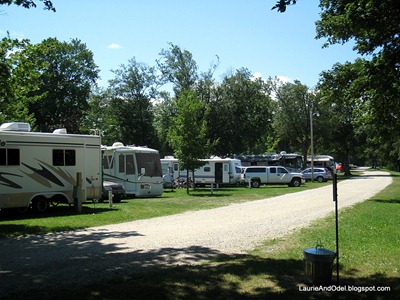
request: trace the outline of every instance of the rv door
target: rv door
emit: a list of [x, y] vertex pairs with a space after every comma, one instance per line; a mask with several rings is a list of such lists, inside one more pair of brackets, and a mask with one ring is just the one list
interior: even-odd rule
[[119, 154], [119, 160], [118, 158], [119, 163], [118, 168], [118, 177], [123, 179], [123, 183], [127, 194], [135, 194], [136, 190], [136, 179], [135, 181], [136, 176], [134, 158], [133, 154]]
[[229, 163], [223, 163], [223, 183], [230, 183], [230, 168]]

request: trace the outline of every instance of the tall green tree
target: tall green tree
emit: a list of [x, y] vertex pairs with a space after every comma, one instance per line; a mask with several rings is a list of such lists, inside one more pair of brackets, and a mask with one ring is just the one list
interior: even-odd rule
[[255, 151], [260, 152], [257, 148], [261, 145], [265, 150], [265, 146], [262, 145], [268, 135], [271, 131], [271, 127], [273, 111], [272, 101], [270, 97], [270, 88], [269, 84], [260, 79], [254, 79], [249, 70], [244, 69], [237, 70], [235, 74], [225, 76], [221, 84], [216, 87], [210, 105], [210, 112], [208, 116], [209, 132], [210, 139], [216, 144], [215, 149], [215, 154], [222, 156], [230, 156], [236, 154], [247, 153]]
[[120, 141], [120, 132], [118, 129], [117, 123], [114, 118], [112, 113], [112, 109], [110, 91], [107, 89], [96, 87], [91, 92], [90, 97], [88, 101], [88, 109], [83, 123], [81, 127], [82, 133], [91, 134], [95, 133], [102, 136], [102, 144], [107, 145], [112, 145], [116, 141]]
[[160, 53], [161, 58], [157, 62], [158, 67], [161, 73], [165, 83], [172, 83], [174, 92], [176, 97], [179, 99], [181, 92], [194, 89], [198, 78], [198, 67], [196, 62], [193, 58], [192, 53], [186, 50], [182, 50], [179, 46], [170, 43], [170, 49], [162, 49]]
[[323, 72], [318, 86], [326, 109], [330, 111], [331, 126], [330, 127], [330, 135], [326, 135], [326, 141], [335, 154], [337, 160], [343, 163], [345, 173], [350, 174], [349, 164], [354, 155], [361, 156], [359, 148], [362, 144], [365, 149], [367, 145], [367, 141], [365, 136], [362, 129], [369, 121], [368, 113], [369, 109], [367, 100], [369, 92], [369, 83], [366, 75], [368, 62], [359, 58], [354, 63], [336, 64], [331, 70]]
[[12, 71], [13, 94], [15, 103], [21, 103], [36, 120], [36, 128], [42, 131], [50, 131], [56, 128], [65, 127], [69, 132], [79, 133], [88, 105], [88, 101], [91, 89], [98, 77], [98, 70], [93, 59], [93, 53], [87, 49], [86, 45], [75, 39], [70, 42], [61, 42], [54, 38], [49, 38], [38, 44], [34, 45], [29, 44], [20, 51], [16, 52], [12, 55], [14, 60], [15, 66]]
[[158, 83], [155, 68], [139, 62], [133, 58], [129, 60], [127, 65], [121, 65], [120, 69], [114, 70], [115, 78], [111, 80], [109, 86], [111, 99], [110, 103], [112, 112], [117, 126], [116, 130], [120, 131], [121, 142], [128, 144], [145, 145], [151, 147], [157, 148], [158, 146], [155, 129], [153, 125], [154, 121], [154, 115], [152, 101], [155, 96]]
[[11, 39], [9, 35], [0, 41], [0, 123], [7, 121], [23, 121], [30, 122], [31, 119], [25, 106], [15, 102], [14, 99], [14, 92], [12, 82], [12, 73], [15, 66], [15, 62], [12, 54], [21, 50], [29, 43], [27, 40], [21, 40]]
[[[400, 96], [400, 2], [396, 0], [381, 1], [377, 0], [365, 0], [361, 1], [353, 0], [320, 0], [321, 18], [316, 23], [317, 38], [326, 39], [325, 47], [335, 44], [343, 44], [350, 41], [355, 41], [354, 50], [365, 58], [361, 80], [368, 82], [368, 92], [362, 89], [356, 91], [357, 85], [352, 84], [352, 92], [358, 94], [359, 99], [362, 99], [363, 116], [368, 115], [370, 125], [375, 124], [370, 131], [375, 133], [382, 140], [391, 141], [385, 152], [392, 154], [392, 163], [400, 165], [400, 150], [398, 141], [400, 137], [398, 131], [400, 116], [400, 104], [398, 100]], [[288, 5], [293, 4], [297, 1], [281, 0], [274, 7], [283, 13]], [[336, 73], [335, 66], [331, 72]]]
[[[175, 108], [176, 113], [171, 127], [168, 133], [168, 139], [174, 150], [174, 156], [178, 158], [181, 164], [187, 171], [187, 178], [189, 178], [189, 171], [193, 171], [204, 164], [198, 159], [206, 158], [210, 153], [211, 146], [207, 136], [207, 124], [204, 118], [204, 104], [199, 98], [194, 91], [188, 90], [183, 90], [180, 97], [176, 99]], [[189, 194], [189, 184], [187, 184], [187, 191]]]
[[173, 150], [168, 140], [168, 132], [173, 123], [173, 119], [176, 114], [174, 102], [176, 100], [171, 97], [168, 92], [162, 92], [160, 96], [161, 100], [157, 101], [154, 105], [154, 125], [160, 146], [159, 150], [161, 156], [173, 155]]
[[[300, 151], [302, 154], [306, 163], [307, 159], [307, 155], [311, 153], [310, 149], [311, 137], [311, 119], [316, 122], [316, 118], [312, 118], [311, 114], [317, 115], [318, 109], [317, 97], [308, 87], [299, 81], [284, 83], [275, 80], [274, 84], [274, 88], [277, 104], [276, 114], [274, 116], [274, 128], [284, 146], [285, 151], [295, 152]], [[318, 128], [318, 126], [313, 126], [313, 128]]]

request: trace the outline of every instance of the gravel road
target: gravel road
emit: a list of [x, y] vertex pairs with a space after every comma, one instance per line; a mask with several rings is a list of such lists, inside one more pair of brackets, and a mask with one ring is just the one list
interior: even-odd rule
[[[255, 247], [262, 241], [290, 233], [293, 229], [309, 225], [313, 220], [321, 218], [334, 211], [332, 185], [316, 189], [299, 192], [262, 200], [254, 201], [208, 210], [188, 212], [181, 214], [107, 226], [96, 227], [78, 231], [25, 237], [0, 239], [0, 299], [4, 296], [22, 289], [54, 287], [55, 282], [59, 285], [70, 285], [76, 283], [88, 283], [93, 280], [122, 277], [148, 266], [180, 264], [193, 264], [223, 254], [239, 254]], [[392, 180], [388, 173], [377, 171], [365, 171], [362, 176], [338, 183], [338, 191], [339, 209], [366, 200], [390, 184]]]

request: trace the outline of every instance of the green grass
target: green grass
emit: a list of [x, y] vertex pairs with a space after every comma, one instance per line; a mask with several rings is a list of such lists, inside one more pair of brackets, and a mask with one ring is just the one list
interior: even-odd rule
[[[39, 290], [19, 295], [20, 299], [26, 298], [33, 299], [189, 299], [362, 299], [400, 299], [400, 236], [399, 232], [400, 218], [400, 177], [394, 176], [394, 183], [371, 199], [340, 211], [339, 216], [340, 258], [340, 287], [370, 288], [382, 286], [390, 287], [391, 292], [304, 292], [299, 289], [306, 287], [308, 282], [304, 274], [303, 249], [322, 243], [326, 249], [335, 250], [335, 224], [334, 213], [329, 217], [315, 222], [309, 227], [297, 230], [291, 234], [280, 238], [266, 241], [263, 245], [242, 255], [226, 255], [199, 265], [191, 266], [162, 267], [158, 268], [143, 267], [136, 271], [128, 272], [121, 278], [79, 287], [64, 289], [55, 288], [47, 291]], [[220, 196], [196, 209], [211, 208], [217, 200], [223, 205], [231, 204], [230, 195]], [[200, 190], [198, 195], [187, 196], [179, 191], [175, 196], [180, 201], [196, 202], [205, 197]], [[254, 198], [262, 197], [263, 189], [247, 190], [247, 193], [255, 193]], [[161, 203], [158, 208], [148, 214], [156, 216], [162, 208]], [[173, 210], [182, 211], [176, 202]], [[234, 193], [227, 190], [227, 194]]]

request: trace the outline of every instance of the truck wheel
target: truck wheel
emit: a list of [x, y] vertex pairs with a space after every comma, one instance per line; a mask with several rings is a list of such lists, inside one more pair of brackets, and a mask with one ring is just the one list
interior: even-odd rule
[[43, 213], [47, 211], [49, 207], [49, 203], [45, 197], [38, 197], [40, 198], [35, 198], [32, 202], [32, 207], [35, 212]]
[[290, 186], [295, 187], [300, 187], [301, 185], [301, 180], [298, 178], [293, 178], [291, 182]]
[[257, 180], [252, 180], [251, 185], [253, 188], [259, 188], [260, 186], [260, 180], [256, 179]]

